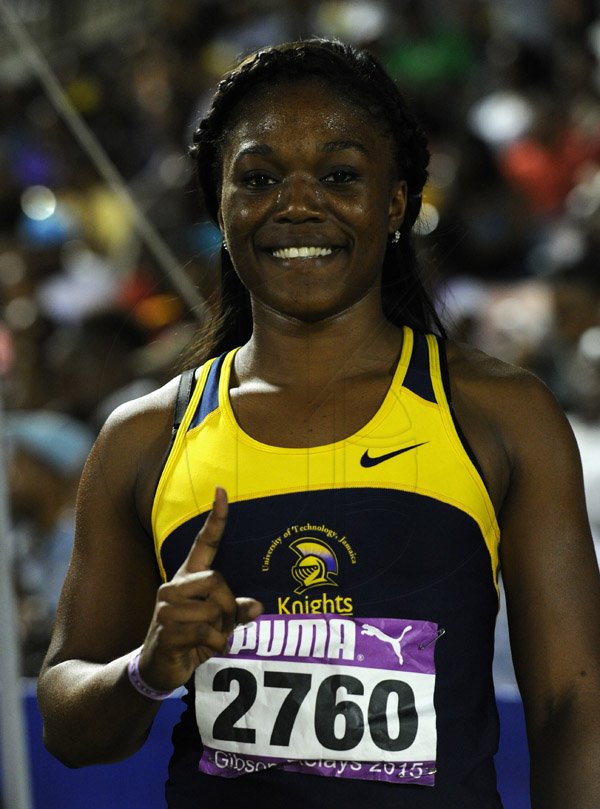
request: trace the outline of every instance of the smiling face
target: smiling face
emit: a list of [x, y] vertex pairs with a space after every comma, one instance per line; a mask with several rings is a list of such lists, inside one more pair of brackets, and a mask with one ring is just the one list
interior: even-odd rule
[[286, 83], [253, 91], [253, 100], [238, 111], [223, 149], [223, 168], [219, 220], [236, 271], [251, 294], [255, 318], [265, 309], [304, 321], [317, 321], [332, 317], [362, 302], [380, 311], [380, 276], [387, 240], [402, 222], [406, 201], [406, 185], [396, 177], [392, 140], [380, 123], [370, 121], [366, 112], [315, 80], [298, 83]]

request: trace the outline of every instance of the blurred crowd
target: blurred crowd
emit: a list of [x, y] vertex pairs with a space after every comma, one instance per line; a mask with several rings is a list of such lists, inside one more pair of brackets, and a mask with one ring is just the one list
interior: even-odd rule
[[[185, 362], [185, 350], [218, 295], [219, 231], [208, 221], [197, 194], [186, 153], [191, 134], [221, 73], [240, 55], [265, 44], [312, 35], [336, 36], [373, 50], [404, 89], [429, 136], [433, 160], [417, 237], [423, 269], [451, 335], [534, 371], [550, 386], [568, 412], [581, 447], [593, 530], [600, 544], [600, 19], [599, 0], [288, 0], [149, 0], [131, 5], [111, 3], [112, 24], [94, 27], [93, 12], [69, 2], [40, 3], [12, 3], [40, 47], [74, 117], [84, 124], [122, 181], [115, 183], [82, 142], [28, 59], [27, 48], [6, 30], [0, 54], [0, 361], [10, 479], [24, 674], [35, 677], [42, 657], [72, 542], [74, 497], [82, 463], [105, 417], [116, 405], [161, 385]], [[178, 267], [199, 291], [198, 306], [178, 295], [174, 266]], [[35, 25], [26, 15], [37, 8]]]

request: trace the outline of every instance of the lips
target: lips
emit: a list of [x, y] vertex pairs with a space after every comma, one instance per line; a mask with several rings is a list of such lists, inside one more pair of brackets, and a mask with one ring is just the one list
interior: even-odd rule
[[271, 254], [276, 258], [287, 260], [301, 258], [316, 258], [329, 256], [333, 253], [335, 248], [318, 246], [289, 246], [270, 250]]

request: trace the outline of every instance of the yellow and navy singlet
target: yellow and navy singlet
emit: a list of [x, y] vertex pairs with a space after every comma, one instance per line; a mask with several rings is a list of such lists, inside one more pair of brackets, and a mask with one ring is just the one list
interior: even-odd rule
[[156, 490], [152, 516], [157, 561], [165, 581], [176, 573], [211, 508], [216, 485], [226, 488], [230, 505], [226, 529], [214, 562], [235, 594], [259, 598], [266, 611], [255, 623], [235, 630], [229, 652], [200, 666], [188, 687], [185, 711], [173, 734], [174, 748], [166, 790], [170, 809], [218, 805], [308, 807], [366, 807], [375, 800], [381, 809], [501, 809], [493, 761], [499, 734], [491, 671], [497, 603], [499, 525], [479, 468], [452, 414], [443, 341], [405, 327], [401, 354], [389, 390], [375, 415], [354, 435], [332, 444], [301, 449], [266, 446], [245, 433], [237, 423], [229, 399], [229, 379], [235, 350], [206, 363], [199, 371]]

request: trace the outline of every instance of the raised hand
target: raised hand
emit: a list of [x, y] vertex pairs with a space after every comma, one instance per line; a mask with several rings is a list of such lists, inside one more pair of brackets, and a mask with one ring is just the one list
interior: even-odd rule
[[236, 625], [252, 620], [262, 612], [262, 605], [254, 599], [235, 598], [220, 573], [210, 568], [217, 552], [227, 521], [228, 507], [226, 492], [217, 487], [212, 509], [203, 527], [196, 537], [187, 557], [173, 578], [159, 587], [153, 618], [144, 643], [139, 664], [141, 676], [148, 685], [159, 690], [170, 690], [185, 684], [198, 666], [212, 656], [226, 651], [228, 638]]

